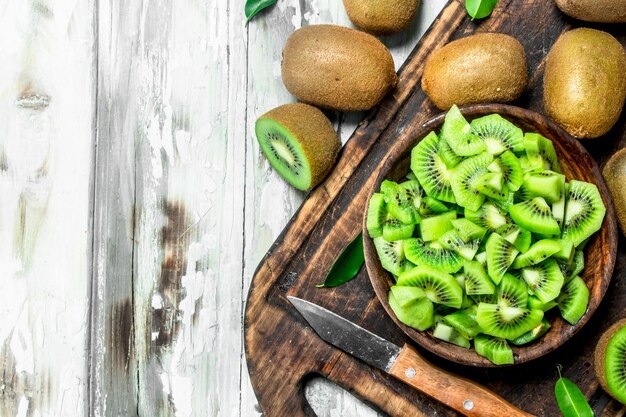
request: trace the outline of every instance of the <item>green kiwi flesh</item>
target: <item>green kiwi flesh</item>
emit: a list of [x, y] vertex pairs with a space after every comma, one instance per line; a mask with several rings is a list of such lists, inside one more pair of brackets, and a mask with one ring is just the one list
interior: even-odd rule
[[626, 367], [626, 319], [621, 319], [615, 323], [604, 332], [596, 346], [594, 357], [595, 373], [603, 389], [622, 404], [626, 404], [626, 375], [624, 371]]
[[392, 274], [395, 282], [389, 293], [389, 303], [398, 320], [421, 331], [429, 329], [436, 338], [465, 347], [474, 346], [475, 351], [496, 363], [508, 364], [514, 361], [509, 345], [524, 345], [540, 339], [551, 327], [543, 312], [558, 310], [565, 321], [573, 325], [579, 322], [588, 309], [589, 291], [579, 275], [584, 269], [584, 249], [592, 234], [601, 227], [606, 209], [595, 185], [573, 180], [567, 183], [560, 166], [552, 142], [539, 134], [523, 133], [500, 117], [485, 117], [468, 123], [456, 109], [452, 109], [439, 137], [432, 131], [414, 147], [411, 153], [411, 170], [404, 179], [384, 180], [369, 202], [365, 220], [367, 234], [373, 239], [382, 267]]

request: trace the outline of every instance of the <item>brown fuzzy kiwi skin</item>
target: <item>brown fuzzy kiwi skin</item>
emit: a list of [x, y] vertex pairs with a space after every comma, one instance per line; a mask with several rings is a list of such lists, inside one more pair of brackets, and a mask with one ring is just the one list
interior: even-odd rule
[[585, 21], [603, 23], [622, 23], [626, 22], [626, 0], [555, 0], [556, 4], [562, 12], [574, 18]]
[[344, 7], [351, 22], [360, 29], [375, 35], [386, 35], [404, 30], [408, 27], [416, 15], [419, 5], [419, 0], [385, 0], [384, 2], [379, 0], [343, 0]]
[[517, 99], [525, 90], [528, 84], [528, 69], [524, 49], [518, 40], [510, 36], [496, 33], [483, 33], [453, 41], [431, 54], [426, 63], [422, 80], [422, 87], [431, 100], [439, 109], [446, 110], [454, 104], [460, 105], [489, 102], [508, 102]]
[[262, 115], [259, 119], [272, 119], [287, 129], [299, 142], [309, 163], [311, 171], [311, 183], [308, 189], [313, 188], [321, 182], [333, 168], [339, 151], [341, 147], [341, 142], [329, 119], [318, 108], [302, 103], [290, 103], [273, 109]]
[[282, 79], [288, 90], [301, 101], [320, 107], [342, 111], [363, 111], [373, 107], [398, 83], [392, 56], [386, 47], [377, 39], [371, 35], [354, 29], [333, 25], [311, 25], [297, 30], [289, 37], [283, 51], [282, 70]]
[[606, 163], [603, 169], [603, 175], [609, 189], [622, 233], [626, 237], [626, 147], [613, 154]]
[[605, 392], [612, 396], [613, 396], [607, 385], [605, 374], [605, 355], [606, 349], [613, 335], [623, 327], [626, 325], [626, 319], [621, 319], [603, 333], [596, 346], [594, 354], [594, 365], [596, 376]]
[[611, 34], [594, 29], [580, 28], [564, 33], [557, 41], [550, 51], [547, 57], [544, 76], [544, 106], [547, 114], [573, 136], [580, 139], [596, 138], [608, 132], [618, 119], [622, 109], [626, 95], [626, 53], [621, 45]]

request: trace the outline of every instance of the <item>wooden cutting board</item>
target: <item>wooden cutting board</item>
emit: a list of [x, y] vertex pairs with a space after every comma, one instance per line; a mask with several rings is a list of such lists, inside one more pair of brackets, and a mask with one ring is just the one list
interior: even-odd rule
[[[385, 313], [376, 298], [364, 268], [353, 281], [334, 289], [316, 289], [338, 254], [360, 231], [366, 198], [378, 168], [397, 140], [411, 135], [427, 120], [439, 112], [430, 102], [420, 87], [424, 61], [432, 51], [455, 39], [477, 32], [499, 32], [514, 35], [525, 47], [531, 73], [529, 89], [516, 105], [543, 113], [542, 79], [545, 56], [560, 34], [574, 27], [587, 26], [609, 31], [626, 46], [626, 25], [594, 25], [576, 21], [562, 14], [551, 0], [501, 0], [490, 18], [480, 22], [473, 21], [466, 15], [462, 1], [452, 0], [444, 9], [401, 68], [398, 89], [362, 122], [344, 148], [337, 166], [327, 180], [310, 194], [260, 264], [255, 274], [248, 298], [245, 321], [245, 344], [248, 366], [253, 386], [266, 417], [294, 417], [314, 415], [305, 398], [303, 387], [306, 379], [316, 374], [330, 379], [391, 416], [453, 416], [457, 414], [420, 393], [323, 342], [308, 326], [286, 299], [286, 295], [294, 295], [319, 304], [400, 345], [408, 340]], [[529, 413], [549, 417], [560, 415], [553, 395], [557, 362], [563, 366], [563, 373], [580, 386], [598, 416], [617, 416], [624, 412], [599, 387], [594, 375], [592, 354], [600, 333], [616, 320], [625, 316], [626, 296], [624, 277], [626, 270], [626, 245], [622, 236], [614, 276], [603, 303], [587, 325], [571, 340], [551, 354], [530, 363], [507, 368], [483, 369], [466, 367], [440, 359], [421, 349], [426, 358], [444, 368], [482, 383]], [[624, 115], [613, 130], [603, 138], [583, 143], [601, 165], [612, 152], [626, 145], [624, 134], [626, 119]]]

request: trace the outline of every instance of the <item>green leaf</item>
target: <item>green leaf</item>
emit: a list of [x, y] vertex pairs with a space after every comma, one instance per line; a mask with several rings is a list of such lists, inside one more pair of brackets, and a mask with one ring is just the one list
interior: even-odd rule
[[245, 4], [246, 25], [247, 25], [252, 18], [261, 11], [270, 6], [274, 5], [278, 0], [247, 0]]
[[498, 2], [498, 0], [466, 0], [466, 9], [469, 15], [474, 19], [481, 19], [486, 17], [490, 15], [492, 11]]
[[558, 368], [559, 378], [556, 383], [555, 388], [555, 394], [558, 405], [564, 417], [593, 417], [594, 414], [584, 395], [578, 387], [570, 380], [561, 376], [561, 368], [559, 364]]
[[357, 274], [361, 268], [364, 262], [364, 255], [362, 234], [359, 234], [342, 252], [336, 260], [326, 277], [324, 283], [317, 285], [318, 288], [327, 287], [335, 287], [343, 284], [353, 279]]

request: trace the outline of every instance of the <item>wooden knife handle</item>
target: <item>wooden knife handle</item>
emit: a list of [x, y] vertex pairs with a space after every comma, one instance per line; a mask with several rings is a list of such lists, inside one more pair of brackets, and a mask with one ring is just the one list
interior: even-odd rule
[[535, 417], [521, 410], [486, 388], [468, 379], [457, 376], [431, 364], [424, 359], [410, 346], [404, 345], [396, 361], [389, 372], [393, 376], [464, 415], [474, 417]]

